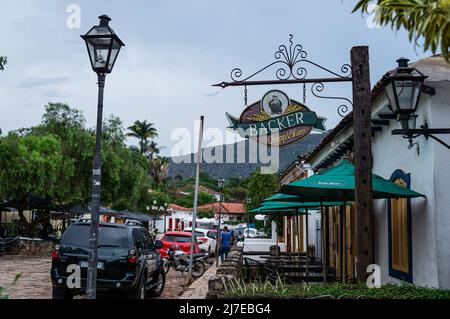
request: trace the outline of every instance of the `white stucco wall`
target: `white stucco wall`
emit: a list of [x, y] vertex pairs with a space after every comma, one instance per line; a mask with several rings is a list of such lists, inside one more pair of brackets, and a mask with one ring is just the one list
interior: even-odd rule
[[[392, 129], [400, 128], [399, 122], [390, 120], [390, 127], [383, 127], [383, 131], [376, 134], [373, 140], [373, 169], [374, 173], [388, 179], [397, 168], [411, 174], [411, 189], [426, 195], [426, 198], [411, 199], [412, 233], [412, 244], [413, 282], [417, 285], [450, 288], [450, 197], [448, 193], [450, 186], [450, 151], [431, 139], [427, 140], [422, 136], [414, 140], [418, 143], [419, 155], [416, 147], [408, 149], [408, 141], [400, 136], [391, 134]], [[418, 117], [417, 122], [418, 127], [427, 120], [430, 127], [449, 127], [450, 121], [450, 108], [448, 104], [450, 100], [450, 88], [448, 84], [438, 86], [434, 84], [437, 94], [433, 96], [423, 95], [417, 113]], [[374, 204], [375, 208], [375, 254], [376, 262], [381, 266], [382, 276], [382, 283], [391, 282], [398, 282], [398, 280], [389, 276], [388, 263], [388, 239], [387, 200], [376, 200]], [[449, 136], [439, 136], [449, 142]], [[377, 103], [386, 103], [383, 98]]]
[[[433, 143], [434, 151], [434, 170], [433, 174], [434, 180], [434, 192], [436, 200], [434, 204], [435, 212], [435, 229], [437, 241], [437, 266], [439, 286], [443, 288], [450, 288], [450, 198], [449, 194], [450, 186], [450, 150], [441, 145], [435, 141], [429, 140], [429, 143]], [[435, 96], [431, 97], [431, 103], [432, 111], [429, 119], [431, 128], [441, 128], [450, 127], [450, 82], [446, 82], [433, 85], [437, 92]], [[439, 135], [439, 138], [450, 144], [450, 135]]]

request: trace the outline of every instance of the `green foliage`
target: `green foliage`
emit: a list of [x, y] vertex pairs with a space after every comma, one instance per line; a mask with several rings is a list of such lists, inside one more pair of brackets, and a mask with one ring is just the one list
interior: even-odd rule
[[245, 201], [248, 196], [248, 192], [247, 188], [240, 186], [230, 187], [228, 186], [224, 188], [224, 194], [225, 198], [229, 198], [234, 201]]
[[214, 217], [214, 213], [213, 211], [210, 211], [206, 212], [198, 212], [198, 217], [201, 218], [212, 218]]
[[14, 279], [12, 283], [7, 287], [1, 287], [0, 285], [0, 299], [9, 299], [9, 295], [5, 292], [6, 290], [7, 289], [12, 286], [15, 285], [20, 278], [22, 274], [21, 273], [17, 273], [19, 274], [16, 274]]
[[[22, 129], [0, 138], [0, 194], [7, 199], [21, 201], [29, 194], [45, 199], [54, 206], [69, 206], [73, 204], [86, 203], [90, 202], [90, 193], [92, 181], [92, 170], [95, 141], [95, 134], [94, 130], [87, 128], [85, 119], [81, 111], [71, 108], [67, 104], [55, 103], [49, 103], [42, 118], [42, 123], [35, 127]], [[112, 208], [145, 211], [146, 206], [152, 205], [152, 198], [149, 194], [152, 181], [148, 174], [149, 168], [149, 160], [138, 151], [125, 147], [125, 134], [121, 120], [112, 116], [104, 121], [102, 149], [102, 181], [101, 196], [102, 204]]]
[[153, 127], [153, 123], [147, 122], [147, 120], [141, 121], [137, 120], [132, 126], [128, 127], [129, 133], [127, 133], [127, 136], [138, 138], [139, 142], [140, 152], [143, 154], [147, 154], [149, 150], [149, 141], [154, 138], [158, 136], [157, 130]]
[[[179, 198], [175, 201], [176, 204], [184, 207], [191, 208], [193, 207], [194, 197], [194, 193], [191, 193], [187, 195]], [[198, 197], [198, 206], [202, 206], [201, 205], [213, 203], [215, 199], [214, 196], [208, 193], [204, 192], [199, 192]]]
[[52, 135], [47, 135], [40, 137], [31, 135], [27, 136], [18, 136], [13, 133], [7, 136], [0, 138], [0, 193], [10, 199], [21, 201], [29, 194], [33, 194], [45, 198], [53, 196], [58, 188], [59, 182], [58, 177], [62, 174], [62, 170], [65, 168], [60, 151], [61, 145], [57, 138]]
[[369, 288], [364, 284], [352, 284], [332, 283], [324, 284], [320, 283], [314, 284], [310, 284], [306, 283], [294, 285], [285, 285], [279, 278], [279, 283], [274, 285], [268, 282], [262, 282], [240, 283], [240, 289], [229, 289], [227, 293], [231, 296], [248, 297], [272, 297], [295, 298], [315, 298], [322, 297], [334, 299], [353, 299], [357, 298], [394, 299], [450, 299], [450, 290], [445, 290], [422, 287], [417, 287], [413, 285], [404, 283], [399, 285], [393, 284], [384, 285], [379, 288]]
[[[416, 46], [421, 38], [423, 42], [424, 51], [429, 50], [435, 53], [440, 49], [447, 61], [449, 61], [450, 33], [450, 0], [378, 0], [377, 5], [376, 18], [380, 25], [390, 25], [393, 29], [398, 30], [403, 27], [409, 32], [409, 40], [414, 42]], [[352, 12], [361, 11], [367, 13], [370, 0], [359, 0]]]
[[262, 174], [258, 171], [254, 171], [250, 176], [248, 184], [248, 194], [252, 201], [248, 208], [252, 209], [258, 207], [262, 200], [272, 195], [276, 192], [278, 188], [278, 184], [276, 175], [272, 174]]

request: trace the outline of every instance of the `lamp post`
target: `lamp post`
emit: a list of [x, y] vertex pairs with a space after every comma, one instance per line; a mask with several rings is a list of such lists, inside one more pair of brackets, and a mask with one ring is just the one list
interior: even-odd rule
[[218, 230], [216, 238], [216, 266], [218, 266], [219, 262], [220, 242], [221, 222], [221, 213], [222, 197], [222, 193], [225, 183], [225, 179], [221, 178], [220, 177], [217, 181], [218, 187], [220, 192], [219, 197], [219, 202], [218, 221]]
[[85, 35], [81, 36], [86, 44], [92, 68], [97, 73], [98, 81], [98, 102], [97, 115], [96, 138], [93, 173], [91, 221], [89, 248], [89, 256], [87, 276], [86, 291], [87, 299], [96, 299], [97, 261], [98, 230], [99, 218], [100, 195], [101, 183], [101, 154], [102, 128], [103, 98], [106, 74], [111, 73], [123, 43], [109, 26], [110, 19], [106, 14], [99, 17], [100, 21], [99, 25], [92, 27], [90, 31]]

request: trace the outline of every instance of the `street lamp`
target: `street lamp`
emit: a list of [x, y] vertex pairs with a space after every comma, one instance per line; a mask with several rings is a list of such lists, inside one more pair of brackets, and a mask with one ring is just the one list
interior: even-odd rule
[[86, 42], [87, 48], [92, 68], [97, 74], [98, 78], [98, 102], [97, 115], [96, 138], [93, 173], [92, 200], [89, 256], [86, 289], [86, 294], [88, 299], [96, 299], [97, 265], [97, 256], [98, 234], [99, 215], [101, 180], [101, 151], [102, 129], [103, 99], [106, 74], [111, 73], [123, 43], [109, 26], [110, 19], [106, 14], [99, 17], [100, 21], [99, 25], [94, 27], [85, 35], [80, 37]]
[[221, 214], [222, 196], [222, 192], [225, 185], [225, 180], [224, 178], [220, 178], [217, 180], [217, 184], [220, 192], [219, 197], [219, 202], [218, 221], [218, 229], [216, 239], [216, 253], [215, 251], [216, 257], [216, 266], [218, 266], [219, 260], [220, 242], [221, 222]]
[[428, 77], [414, 67], [408, 66], [408, 59], [404, 58], [397, 59], [398, 66], [384, 81], [385, 91], [390, 104], [390, 108], [401, 125], [402, 129], [397, 129], [392, 131], [392, 135], [401, 135], [409, 140], [410, 148], [413, 144], [412, 140], [422, 135], [427, 139], [432, 138], [446, 147], [450, 149], [450, 145], [446, 143], [434, 135], [440, 134], [450, 134], [450, 128], [429, 128], [426, 122], [418, 128], [416, 128], [417, 117], [416, 112], [422, 92], [434, 96], [435, 90], [423, 84]]
[[424, 82], [427, 77], [414, 67], [408, 67], [408, 58], [400, 58], [397, 60], [398, 66], [387, 78], [385, 84], [385, 90], [390, 103], [390, 107], [393, 112], [401, 123], [403, 129], [416, 128], [408, 126], [415, 123], [410, 121], [412, 114], [416, 112], [419, 103], [422, 90], [423, 90]]

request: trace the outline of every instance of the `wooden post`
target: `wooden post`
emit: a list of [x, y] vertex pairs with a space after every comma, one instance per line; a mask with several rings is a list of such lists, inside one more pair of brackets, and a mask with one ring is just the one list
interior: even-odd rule
[[357, 280], [363, 283], [366, 279], [366, 270], [368, 265], [374, 263], [373, 240], [373, 207], [372, 184], [372, 161], [371, 138], [371, 93], [369, 67], [369, 54], [367, 46], [358, 46], [351, 49], [351, 59], [353, 82], [352, 80], [353, 94], [353, 115], [354, 137], [355, 190], [355, 194], [356, 242], [357, 242], [356, 253]]
[[326, 224], [326, 218], [327, 218], [322, 202], [321, 205], [321, 210], [322, 216], [321, 220], [322, 224], [322, 263], [323, 269], [322, 267], [323, 276], [323, 280], [325, 284], [327, 280], [327, 254], [326, 245], [328, 245], [327, 240], [326, 231], [327, 233]]
[[287, 237], [286, 248], [287, 253], [291, 254], [291, 218], [289, 215], [287, 218], [287, 229], [286, 233]]

